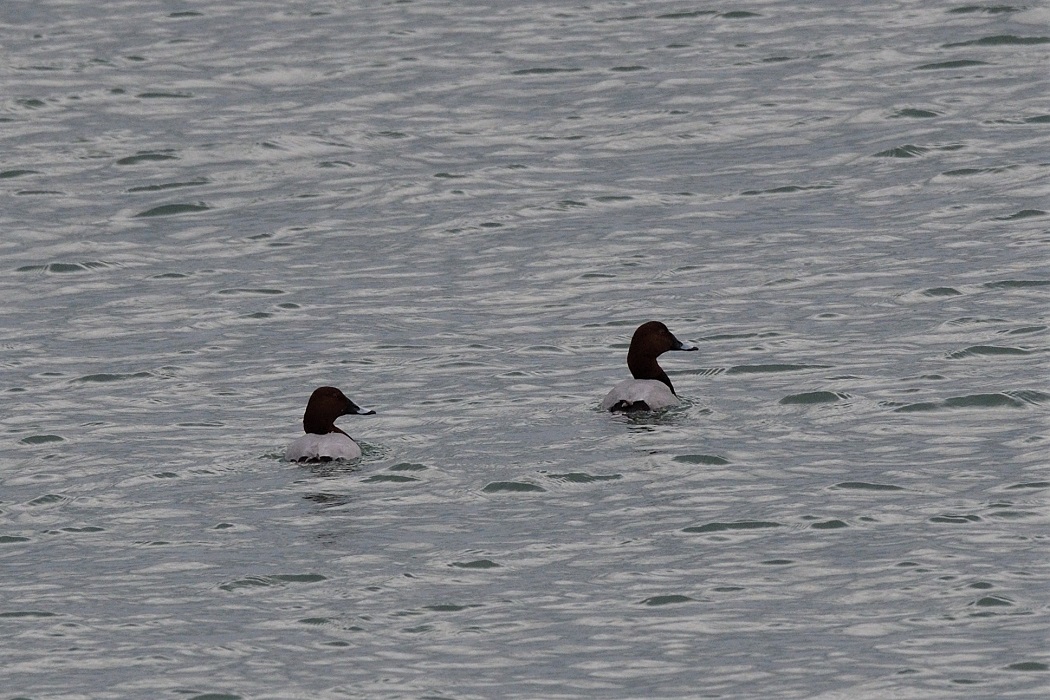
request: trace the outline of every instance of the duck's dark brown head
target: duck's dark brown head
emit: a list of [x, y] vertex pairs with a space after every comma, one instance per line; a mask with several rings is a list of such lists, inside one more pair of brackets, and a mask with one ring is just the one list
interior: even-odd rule
[[694, 351], [698, 348], [684, 344], [672, 334], [664, 323], [657, 321], [649, 321], [638, 327], [633, 335], [628, 354], [628, 366], [634, 379], [647, 379], [660, 381], [667, 385], [672, 393], [676, 393], [672, 383], [656, 359], [666, 351]]
[[342, 415], [355, 414], [365, 415], [374, 414], [374, 411], [362, 409], [347, 397], [338, 388], [327, 386], [317, 388], [310, 397], [303, 419], [304, 432], [313, 434], [346, 433], [334, 425], [334, 421]]

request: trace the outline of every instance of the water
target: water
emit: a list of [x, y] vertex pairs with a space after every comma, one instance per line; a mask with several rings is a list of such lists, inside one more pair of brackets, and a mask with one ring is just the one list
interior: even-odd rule
[[[149, 3], [10, 2], [3, 6], [0, 330], [3, 456], [0, 460], [0, 687], [4, 698], [957, 698], [1045, 697], [1050, 687], [1047, 526], [1050, 107], [1046, 100], [1050, 14], [1041, 6], [883, 3], [699, 5], [673, 2], [521, 3], [511, 7], [437, 3]], [[634, 326], [658, 318], [702, 352], [664, 356], [684, 405], [658, 417], [607, 416], [597, 403], [626, 374], [625, 351]], [[308, 468], [280, 462], [312, 388], [332, 383], [379, 414], [339, 421], [365, 448], [361, 462]]]

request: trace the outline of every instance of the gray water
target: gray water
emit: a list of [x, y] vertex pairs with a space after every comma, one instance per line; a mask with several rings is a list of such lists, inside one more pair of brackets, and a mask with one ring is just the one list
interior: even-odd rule
[[[1050, 691], [1050, 380], [1050, 12], [1043, 3], [693, 3], [191, 2], [9, 1], [0, 5], [0, 435], [0, 698], [18, 698], [1045, 698]], [[684, 404], [659, 416], [610, 416], [597, 408], [604, 392], [627, 375], [625, 352], [634, 327], [655, 318], [702, 351], [662, 358]], [[280, 461], [313, 387], [332, 383], [378, 415], [340, 419], [366, 452], [358, 463], [304, 467]]]

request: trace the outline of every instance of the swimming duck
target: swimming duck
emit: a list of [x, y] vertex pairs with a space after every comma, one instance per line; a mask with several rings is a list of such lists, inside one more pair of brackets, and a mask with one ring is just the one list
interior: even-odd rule
[[603, 399], [602, 408], [609, 411], [659, 410], [679, 404], [679, 400], [667, 375], [657, 362], [657, 357], [667, 351], [694, 351], [698, 348], [684, 344], [673, 335], [664, 323], [657, 321], [649, 321], [638, 327], [633, 335], [628, 353], [627, 362], [633, 378], [619, 383]]
[[291, 443], [285, 451], [284, 458], [290, 461], [329, 461], [335, 459], [353, 460], [361, 457], [362, 452], [357, 443], [342, 430], [334, 425], [334, 421], [340, 416], [349, 414], [370, 415], [376, 411], [362, 409], [335, 387], [324, 386], [316, 389], [310, 397], [303, 419], [303, 426], [306, 434]]

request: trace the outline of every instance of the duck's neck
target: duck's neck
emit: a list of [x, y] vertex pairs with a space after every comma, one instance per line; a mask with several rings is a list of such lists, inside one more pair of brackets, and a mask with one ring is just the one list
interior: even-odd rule
[[658, 363], [655, 357], [644, 357], [629, 352], [628, 357], [628, 366], [632, 374], [635, 379], [649, 380], [657, 380], [663, 382], [670, 390], [672, 394], [676, 395], [673, 385], [667, 375]]
[[345, 435], [347, 434], [335, 425], [331, 420], [320, 419], [312, 415], [308, 412], [304, 417], [303, 422], [304, 431], [309, 434], [314, 434], [323, 435], [331, 433], [341, 433]]

